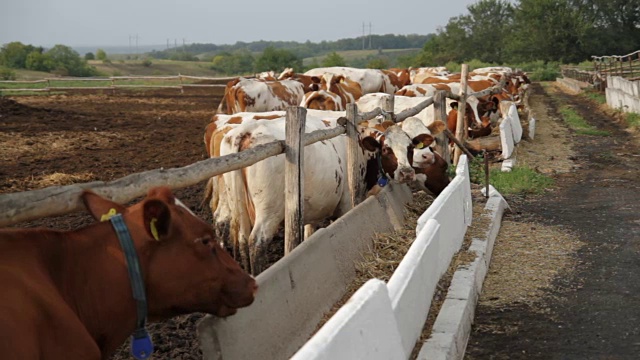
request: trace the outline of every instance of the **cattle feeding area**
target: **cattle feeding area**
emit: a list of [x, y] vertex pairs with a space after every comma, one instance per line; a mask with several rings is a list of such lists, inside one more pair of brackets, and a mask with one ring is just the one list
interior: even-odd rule
[[[4, 176], [9, 174], [5, 188], [9, 188], [8, 193], [45, 187], [53, 181], [57, 181], [56, 185], [64, 185], [68, 183], [87, 182], [88, 180], [109, 181], [120, 177], [124, 174], [138, 173], [145, 170], [156, 169], [168, 169], [174, 167], [183, 167], [206, 158], [211, 152], [203, 154], [202, 139], [202, 130], [207, 123], [206, 119], [211, 117], [213, 111], [209, 110], [206, 116], [197, 116], [192, 117], [194, 113], [200, 114], [201, 110], [198, 106], [207, 96], [202, 94], [190, 96], [186, 95], [174, 96], [176, 101], [181, 100], [192, 101], [189, 105], [194, 107], [194, 111], [184, 111], [190, 115], [181, 114], [168, 109], [164, 112], [157, 110], [163, 106], [156, 106], [153, 100], [149, 101], [144, 95], [136, 94], [130, 97], [137, 98], [137, 102], [150, 106], [146, 110], [142, 110], [139, 114], [131, 114], [135, 112], [124, 110], [128, 101], [128, 97], [108, 95], [88, 95], [92, 99], [86, 101], [87, 109], [78, 109], [72, 113], [63, 108], [57, 109], [50, 109], [47, 105], [44, 111], [36, 105], [39, 99], [35, 97], [20, 98], [28, 105], [3, 98], [3, 108], [14, 110], [14, 114], [9, 113], [7, 117], [3, 116], [1, 120], [9, 125], [8, 129], [13, 129], [18, 137], [17, 142], [9, 146], [14, 151], [6, 156], [6, 160], [14, 162], [16, 170], [27, 165], [31, 165], [25, 173], [30, 173], [20, 178], [19, 171], [0, 174]], [[390, 106], [381, 111], [377, 110], [363, 115], [359, 115], [355, 106], [347, 107], [346, 116], [339, 117], [336, 123], [342, 126], [346, 125], [348, 133], [349, 124], [355, 124], [368, 121], [378, 115], [384, 114], [385, 118], [389, 118], [388, 114], [394, 110], [392, 101]], [[86, 223], [87, 219], [81, 220], [82, 216], [75, 214], [50, 219], [53, 222], [47, 223], [47, 219], [35, 220], [23, 224], [27, 227], [57, 224], [73, 228], [81, 223]], [[196, 185], [186, 186], [173, 185], [186, 188], [175, 193], [186, 192], [187, 196], [187, 205], [191, 208], [199, 208], [199, 202], [194, 202], [196, 194], [200, 195], [200, 201], [204, 198], [203, 189], [205, 185], [199, 184], [201, 189], [195, 190]], [[181, 162], [185, 160], [180, 151], [181, 146], [173, 146], [175, 141], [183, 141], [183, 148], [191, 148], [184, 153], [192, 155], [196, 159], [176, 164], [165, 158], [166, 149], [170, 148], [174, 156], [179, 157]], [[434, 98], [429, 98], [413, 109], [406, 110], [389, 119], [400, 121], [419, 112], [427, 106], [434, 103]], [[118, 112], [112, 114], [107, 111], [96, 111], [100, 102], [96, 100], [116, 100], [112, 102], [123, 102]], [[199, 141], [194, 141], [180, 136], [181, 131], [172, 131], [179, 127], [199, 128]], [[50, 112], [66, 120], [60, 122], [65, 130], [59, 131], [48, 123]], [[392, 175], [383, 175], [388, 171], [385, 167], [385, 160], [378, 160], [380, 170], [374, 170], [374, 174], [378, 172], [384, 176], [401, 180], [402, 172]], [[434, 140], [417, 140], [414, 136], [412, 145], [403, 145], [407, 148], [412, 147], [420, 149], [431, 144]], [[59, 101], [68, 98], [73, 102], [83, 102], [82, 97], [86, 95], [57, 95], [52, 98]], [[394, 148], [396, 167], [408, 156], [399, 148]], [[125, 163], [132, 159], [135, 161], [135, 167], [127, 172], [116, 173], [116, 169], [122, 171]], [[134, 130], [129, 134], [124, 136], [119, 132], [114, 130], [113, 123], [117, 123], [128, 130]], [[42, 132], [43, 126], [47, 128], [49, 139], [49, 147], [42, 146]], [[144, 120], [144, 126], [137, 128], [131, 124], [133, 119], [141, 115]], [[388, 144], [394, 139], [386, 126], [381, 129]], [[77, 158], [91, 158], [85, 165], [90, 171], [82, 168], [78, 163]], [[355, 190], [351, 190], [350, 207], [361, 201], [354, 197]], [[17, 120], [17, 115], [23, 115], [29, 118], [26, 125]], [[76, 132], [80, 135], [80, 139], [73, 138], [63, 132], [67, 131]], [[58, 164], [68, 162], [69, 170], [58, 170]], [[42, 177], [34, 177], [34, 169], [40, 165]], [[444, 111], [444, 97], [440, 96], [440, 102], [435, 106]], [[209, 96], [207, 105], [209, 109], [217, 104]], [[444, 120], [443, 112], [438, 112], [434, 120]], [[53, 168], [57, 168], [55, 176], [49, 176], [48, 171]], [[151, 143], [150, 149], [144, 149], [143, 142]], [[23, 151], [33, 156], [33, 160], [24, 157]], [[106, 121], [92, 118], [88, 114], [107, 119]], [[447, 148], [441, 139], [440, 145], [443, 150]], [[376, 152], [376, 146], [383, 147], [379, 144], [372, 147], [371, 151]], [[150, 159], [142, 159], [144, 154], [149, 154]], [[7, 145], [11, 142], [10, 136], [6, 136]], [[290, 249], [287, 245], [287, 237], [285, 234], [285, 248]], [[355, 166], [347, 164], [347, 168], [352, 170]], [[172, 117], [182, 118], [183, 121], [177, 121]], [[202, 218], [211, 219], [210, 213]], [[245, 261], [245, 269], [251, 264]], [[286, 146], [291, 147], [288, 137]], [[91, 157], [84, 154], [94, 152]], [[257, 274], [265, 269], [258, 268]], [[485, 92], [482, 96], [491, 94], [491, 92]], [[297, 237], [300, 238], [301, 232], [297, 232]], [[38, 140], [27, 139], [31, 136]], [[472, 109], [473, 113], [477, 113], [477, 109]], [[194, 149], [200, 149], [199, 155]], [[201, 208], [198, 212], [207, 212]], [[442, 274], [444, 270], [440, 269], [438, 273]], [[155, 96], [162, 98], [162, 93]], [[55, 149], [55, 156], [50, 150]], [[29, 160], [33, 161], [34, 165], [29, 164]], [[232, 181], [225, 177], [225, 182]], [[320, 130], [322, 124], [315, 129]], [[151, 117], [145, 117], [151, 112]], [[461, 119], [465, 114], [457, 117]], [[349, 181], [353, 187], [353, 180]], [[445, 257], [450, 258], [453, 253]], [[334, 136], [340, 134], [336, 131]], [[194, 117], [199, 118], [194, 122]], [[479, 121], [477, 116], [474, 121]], [[176, 157], [172, 160], [179, 161]], [[459, 180], [454, 187], [459, 185]], [[458, 227], [458, 231], [464, 227]], [[286, 234], [290, 230], [285, 229]], [[353, 135], [359, 136], [357, 132]], [[199, 143], [196, 147], [192, 145]], [[464, 106], [464, 99], [461, 104]], [[83, 124], [78, 128], [79, 123]], [[68, 223], [71, 218], [71, 225]], [[29, 113], [33, 109], [33, 114]], [[389, 149], [393, 148], [389, 144]], [[450, 96], [456, 96], [450, 93]], [[345, 132], [344, 128], [341, 133]]]

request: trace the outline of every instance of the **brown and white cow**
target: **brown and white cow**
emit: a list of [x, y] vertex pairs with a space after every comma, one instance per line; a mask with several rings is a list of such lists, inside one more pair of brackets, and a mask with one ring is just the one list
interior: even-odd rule
[[287, 68], [276, 78], [279, 80], [293, 80], [298, 81], [303, 84], [303, 89], [304, 93], [315, 91], [320, 89], [321, 78], [317, 76], [310, 76], [302, 74], [297, 73], [291, 68]]
[[296, 106], [302, 101], [304, 93], [302, 83], [293, 80], [271, 81], [266, 81], [258, 79], [251, 79], [239, 78], [228, 83], [225, 89], [224, 97], [218, 109], [218, 113], [234, 114], [240, 112], [262, 112], [279, 110], [283, 110], [290, 106]]
[[[111, 221], [105, 220], [71, 232], [40, 228], [32, 229], [0, 229], [0, 284], [2, 291], [0, 298], [0, 354], [11, 359], [107, 359], [136, 329], [137, 307], [123, 251]], [[175, 197], [167, 187], [153, 188], [142, 201], [127, 208], [88, 191], [80, 197], [95, 220], [103, 220], [105, 215], [120, 214], [131, 237], [138, 257], [146, 294], [148, 319], [156, 321], [191, 312], [203, 312], [225, 317], [252, 303], [257, 289], [256, 282], [216, 243], [212, 227], [196, 216]]]
[[312, 76], [316, 76], [320, 77], [327, 73], [338, 75], [342, 75], [347, 78], [360, 84], [361, 90], [363, 94], [382, 92], [390, 94], [393, 94], [397, 89], [391, 82], [389, 78], [383, 71], [376, 69], [363, 69], [347, 67], [327, 67], [323, 68], [315, 68], [305, 72], [305, 75]]
[[359, 83], [346, 78], [342, 75], [338, 75], [326, 73], [322, 76], [319, 90], [304, 94], [304, 98], [300, 105], [306, 108], [319, 110], [342, 111], [346, 111], [346, 105], [354, 102], [362, 96], [362, 91]]
[[[277, 233], [284, 219], [284, 157], [280, 155], [263, 160], [242, 170], [228, 172], [223, 175], [231, 213], [232, 239], [239, 246], [243, 262], [251, 267], [252, 273], [257, 274], [264, 270], [265, 262], [264, 253], [266, 246]], [[352, 207], [346, 177], [347, 169], [346, 136], [339, 136], [334, 138], [306, 146], [304, 153], [304, 195], [305, 203], [304, 224], [314, 224], [323, 220], [340, 216]], [[361, 142], [364, 151], [356, 160], [356, 165], [359, 170], [362, 193], [356, 196], [363, 196], [365, 191], [374, 185], [381, 171], [378, 166], [380, 161], [386, 176], [400, 182], [413, 181], [415, 174], [407, 157], [413, 146], [412, 141], [399, 126], [391, 126], [381, 135], [362, 135]], [[284, 118], [268, 121], [256, 121], [240, 125], [227, 133], [221, 144], [221, 156], [240, 152], [267, 143], [285, 139]], [[316, 116], [308, 113], [306, 121], [306, 132], [337, 126], [337, 119]]]

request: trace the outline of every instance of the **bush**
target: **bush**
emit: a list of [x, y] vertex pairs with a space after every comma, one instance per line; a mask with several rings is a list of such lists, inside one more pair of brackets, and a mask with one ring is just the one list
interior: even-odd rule
[[89, 53], [86, 53], [84, 57], [86, 61], [91, 60], [95, 60], [95, 55], [91, 52], [87, 52]]
[[147, 58], [142, 61], [142, 65], [145, 67], [150, 67], [152, 65], [152, 61], [151, 60]]
[[97, 49], [96, 54], [96, 58], [103, 61], [107, 59], [107, 55], [105, 51], [102, 49]]
[[16, 72], [13, 70], [8, 68], [2, 67], [0, 67], [0, 79], [5, 80], [16, 80]]
[[322, 66], [325, 67], [342, 66], [346, 66], [346, 62], [343, 57], [338, 54], [338, 53], [334, 51], [326, 56], [322, 61]]

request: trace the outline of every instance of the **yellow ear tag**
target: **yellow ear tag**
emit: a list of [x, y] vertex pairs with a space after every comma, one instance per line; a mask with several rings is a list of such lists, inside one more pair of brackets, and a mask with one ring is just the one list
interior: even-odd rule
[[117, 214], [117, 213], [116, 209], [112, 208], [106, 214], [102, 215], [100, 221], [103, 222], [108, 220], [112, 217]]
[[424, 144], [422, 142], [418, 143], [415, 147], [415, 148], [420, 149], [424, 148]]
[[150, 228], [153, 238], [158, 241], [160, 240], [159, 238], [158, 231], [156, 227], [157, 218], [152, 218], [151, 222], [150, 223]]

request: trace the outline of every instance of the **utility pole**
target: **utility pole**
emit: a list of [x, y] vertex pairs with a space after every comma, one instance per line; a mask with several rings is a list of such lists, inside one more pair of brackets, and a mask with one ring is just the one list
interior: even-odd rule
[[372, 49], [371, 37], [372, 31], [372, 25], [370, 21], [369, 26], [369, 49]]
[[365, 48], [365, 41], [366, 37], [365, 32], [365, 23], [363, 20], [362, 27], [362, 50], [366, 49]]
[[137, 33], [135, 37], [136, 41], [136, 54], [140, 53], [139, 52], [138, 47], [138, 35]]
[[133, 53], [132, 52], [131, 45], [131, 41], [132, 37], [133, 36], [129, 35], [129, 54]]

